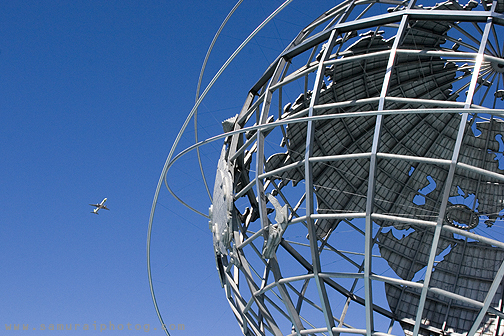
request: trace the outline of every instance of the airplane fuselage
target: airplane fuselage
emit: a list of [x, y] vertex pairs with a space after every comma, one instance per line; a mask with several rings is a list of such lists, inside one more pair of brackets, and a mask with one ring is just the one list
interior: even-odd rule
[[89, 205], [93, 206], [97, 208], [93, 209], [92, 213], [97, 214], [100, 209], [110, 210], [103, 204], [107, 201], [107, 198], [104, 198], [102, 202], [98, 204], [91, 204]]

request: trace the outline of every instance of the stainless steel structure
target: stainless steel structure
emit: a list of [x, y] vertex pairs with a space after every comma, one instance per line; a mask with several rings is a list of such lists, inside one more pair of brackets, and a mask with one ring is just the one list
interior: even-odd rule
[[432, 3], [388, 0], [383, 1], [347, 0], [329, 10], [303, 29], [251, 89], [240, 112], [224, 122], [225, 140], [218, 166], [210, 215], [218, 273], [230, 305], [245, 335], [326, 335], [355, 334], [378, 335], [394, 334], [419, 335], [504, 335], [503, 285], [504, 257], [504, 0]]

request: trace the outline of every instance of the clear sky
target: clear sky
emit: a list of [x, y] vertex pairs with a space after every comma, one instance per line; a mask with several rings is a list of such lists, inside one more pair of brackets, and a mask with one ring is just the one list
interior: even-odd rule
[[[0, 331], [7, 325], [27, 325], [28, 331], [1, 331], [1, 335], [50, 335], [50, 324], [64, 324], [73, 328], [66, 335], [119, 335], [162, 334], [149, 291], [146, 266], [146, 238], [149, 215], [157, 181], [172, 142], [194, 102], [200, 67], [213, 36], [235, 1], [2, 1], [0, 6], [0, 201], [2, 208], [0, 215]], [[184, 325], [185, 331], [173, 330], [171, 335], [239, 335], [240, 331], [219, 283], [212, 248], [212, 239], [207, 220], [183, 208], [165, 191], [160, 198], [153, 231], [152, 260], [154, 283], [160, 308], [167, 325]], [[201, 139], [220, 132], [220, 122], [239, 112], [248, 90], [297, 32], [337, 1], [317, 1], [318, 8], [308, 7], [309, 1], [294, 0], [242, 53], [224, 74], [200, 109]], [[282, 1], [246, 0], [221, 35], [210, 59], [204, 81], [205, 85], [246, 36], [279, 5]], [[176, 189], [201, 211], [206, 212], [210, 203], [202, 188], [195, 161], [189, 159], [176, 167], [171, 175]], [[220, 143], [205, 151], [205, 168], [212, 185]], [[92, 214], [89, 204], [100, 202], [105, 196], [110, 210]], [[180, 149], [193, 141], [193, 132], [188, 132]]]

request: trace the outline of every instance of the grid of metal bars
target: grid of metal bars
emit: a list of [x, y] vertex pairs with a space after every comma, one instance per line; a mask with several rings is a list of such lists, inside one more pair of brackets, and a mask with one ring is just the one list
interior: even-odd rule
[[[229, 173], [228, 181], [218, 180], [213, 196], [214, 206], [232, 198], [232, 207], [226, 215], [211, 216], [214, 233], [216, 247], [216, 262], [227, 299], [245, 335], [338, 335], [342, 333], [377, 335], [404, 333], [408, 335], [502, 335], [504, 331], [503, 312], [504, 238], [504, 161], [504, 123], [504, 67], [503, 48], [504, 0], [460, 3], [455, 0], [429, 6], [413, 1], [347, 1], [324, 13], [297, 36], [253, 87], [241, 112], [232, 120], [234, 133], [226, 139], [219, 167]], [[288, 221], [279, 223], [280, 209], [267, 199], [272, 196], [287, 207]], [[271, 259], [263, 256], [272, 245], [276, 253]], [[223, 184], [232, 184], [232, 193], [227, 193]]]

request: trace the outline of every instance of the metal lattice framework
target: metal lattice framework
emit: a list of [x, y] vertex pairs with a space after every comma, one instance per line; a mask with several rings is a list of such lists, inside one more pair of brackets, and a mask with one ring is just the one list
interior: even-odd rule
[[241, 111], [223, 123], [225, 140], [218, 166], [210, 215], [218, 273], [230, 305], [245, 335], [338, 335], [342, 333], [374, 335], [396, 334], [403, 331], [408, 335], [503, 335], [504, 215], [504, 0], [461, 3], [454, 1], [433, 4], [390, 0], [380, 1], [356, 0], [342, 2], [309, 24], [278, 57], [250, 91]]

